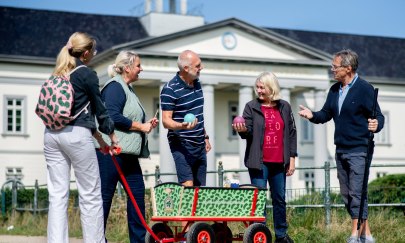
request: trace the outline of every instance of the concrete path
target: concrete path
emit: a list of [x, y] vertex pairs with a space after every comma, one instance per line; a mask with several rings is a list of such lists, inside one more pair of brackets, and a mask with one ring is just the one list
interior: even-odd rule
[[[47, 238], [43, 236], [25, 236], [5, 235], [0, 235], [0, 243], [45, 243], [47, 242]], [[81, 243], [83, 242], [82, 239], [73, 238], [69, 238], [69, 243]]]

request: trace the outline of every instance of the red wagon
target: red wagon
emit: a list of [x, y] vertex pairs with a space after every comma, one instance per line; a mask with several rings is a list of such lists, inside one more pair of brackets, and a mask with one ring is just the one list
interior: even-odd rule
[[[141, 212], [118, 163], [112, 154], [112, 159], [118, 171], [124, 186], [141, 220], [147, 231], [145, 238], [145, 243], [154, 242], [172, 242], [185, 241], [189, 243], [201, 243], [242, 241], [246, 243], [271, 243], [271, 233], [264, 223], [265, 219], [263, 215], [266, 203], [266, 190], [250, 186], [241, 186], [237, 188], [195, 187], [185, 187], [177, 183], [164, 183], [157, 186], [151, 190], [153, 213], [151, 220], [157, 222], [150, 227], [148, 226]], [[228, 226], [228, 222], [241, 222], [245, 227], [244, 233], [232, 234], [231, 230]], [[183, 222], [183, 226], [175, 226], [173, 231], [168, 222]], [[189, 228], [188, 232], [185, 231]]]
[[[238, 188], [196, 187], [185, 187], [177, 183], [164, 183], [153, 188], [151, 192], [153, 209], [153, 215], [151, 220], [157, 222], [151, 226], [152, 233], [147, 231], [145, 242], [172, 242], [185, 241], [190, 243], [213, 242], [230, 242], [235, 241], [252, 242], [271, 242], [271, 233], [264, 223], [265, 219], [263, 215], [266, 203], [266, 190], [250, 186], [242, 186]], [[241, 222], [245, 227], [244, 232], [233, 234], [227, 222]], [[178, 226], [169, 226], [169, 222], [183, 222]]]

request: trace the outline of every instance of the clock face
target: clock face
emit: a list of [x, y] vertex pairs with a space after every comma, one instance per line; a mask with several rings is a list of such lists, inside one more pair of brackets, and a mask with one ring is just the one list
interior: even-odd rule
[[223, 46], [227, 49], [230, 50], [234, 49], [237, 45], [237, 40], [235, 34], [231, 32], [225, 32], [222, 36], [222, 42]]

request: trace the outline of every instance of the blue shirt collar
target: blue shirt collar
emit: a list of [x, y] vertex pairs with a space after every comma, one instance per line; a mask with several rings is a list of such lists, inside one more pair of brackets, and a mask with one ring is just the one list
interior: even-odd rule
[[[356, 73], [352, 81], [348, 84], [348, 88], [351, 88], [358, 78], [358, 74]], [[340, 86], [340, 90], [342, 87], [342, 83]]]

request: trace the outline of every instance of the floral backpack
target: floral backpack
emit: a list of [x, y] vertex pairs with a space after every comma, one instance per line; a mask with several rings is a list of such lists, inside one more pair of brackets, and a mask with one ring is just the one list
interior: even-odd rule
[[71, 71], [68, 75], [64, 76], [52, 76], [42, 85], [38, 101], [35, 112], [42, 121], [47, 128], [53, 130], [58, 130], [63, 128], [70, 122], [75, 119], [76, 119], [85, 109], [87, 113], [87, 108], [90, 102], [79, 112], [75, 116], [71, 116], [71, 110], [73, 106], [74, 100], [73, 96], [74, 92], [73, 87], [69, 80], [70, 80], [70, 76], [73, 72], [82, 67], [85, 67], [85, 65], [80, 65]]

